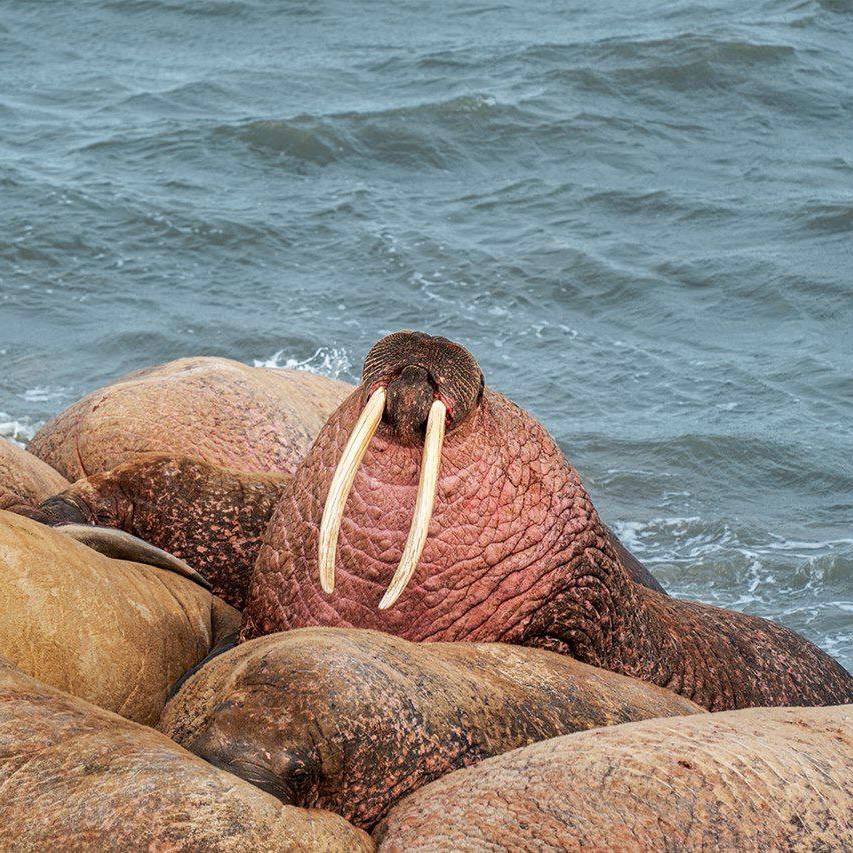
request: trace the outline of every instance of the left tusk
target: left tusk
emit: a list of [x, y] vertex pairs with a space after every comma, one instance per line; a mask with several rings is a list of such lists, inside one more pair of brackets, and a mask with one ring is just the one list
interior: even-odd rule
[[334, 473], [325, 504], [320, 528], [318, 550], [318, 562], [321, 587], [328, 595], [334, 591], [336, 553], [339, 533], [347, 500], [360, 464], [370, 442], [377, 429], [384, 410], [386, 395], [385, 389], [380, 387], [372, 394], [354, 426]]
[[442, 401], [435, 399], [431, 406], [427, 424], [419, 483], [412, 522], [400, 562], [390, 583], [379, 605], [379, 609], [388, 609], [394, 604], [414, 574], [424, 548], [432, 515], [441, 459], [441, 454], [445, 431], [446, 407]]

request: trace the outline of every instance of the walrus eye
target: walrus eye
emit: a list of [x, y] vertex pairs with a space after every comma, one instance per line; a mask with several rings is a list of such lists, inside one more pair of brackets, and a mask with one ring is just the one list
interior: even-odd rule
[[314, 758], [307, 754], [302, 749], [294, 752], [288, 752], [284, 757], [279, 774], [281, 787], [288, 791], [288, 802], [295, 804], [307, 804], [310, 798], [312, 788], [318, 779], [319, 769]]
[[289, 778], [292, 785], [296, 787], [301, 787], [308, 779], [309, 775], [306, 768], [300, 766], [294, 768], [290, 771]]

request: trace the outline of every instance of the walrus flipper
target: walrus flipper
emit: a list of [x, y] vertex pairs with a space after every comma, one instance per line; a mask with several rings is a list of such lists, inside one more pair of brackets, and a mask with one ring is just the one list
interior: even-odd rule
[[131, 534], [117, 529], [79, 524], [60, 524], [54, 529], [111, 558], [125, 560], [150, 565], [172, 571], [195, 582], [207, 590], [211, 590], [211, 584], [198, 572], [181, 559]]

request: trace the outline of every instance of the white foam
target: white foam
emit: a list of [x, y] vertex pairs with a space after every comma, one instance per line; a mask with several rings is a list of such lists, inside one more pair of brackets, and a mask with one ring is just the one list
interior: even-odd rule
[[23, 420], [19, 420], [4, 412], [0, 412], [0, 437], [5, 438], [22, 447], [34, 436], [41, 423], [32, 423], [27, 417]]
[[314, 354], [307, 359], [302, 360], [286, 355], [284, 350], [279, 350], [267, 359], [254, 359], [252, 364], [256, 367], [263, 367], [277, 369], [293, 369], [302, 370], [336, 379], [349, 373], [352, 367], [351, 362], [345, 349], [334, 347], [320, 347]]
[[62, 386], [36, 386], [35, 388], [29, 389], [19, 396], [27, 402], [46, 402], [60, 400], [66, 398], [71, 390], [70, 388]]

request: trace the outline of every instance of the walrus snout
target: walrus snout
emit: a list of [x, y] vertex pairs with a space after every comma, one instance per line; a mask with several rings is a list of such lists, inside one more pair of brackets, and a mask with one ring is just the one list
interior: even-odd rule
[[52, 526], [56, 526], [68, 524], [92, 524], [94, 520], [91, 513], [78, 503], [60, 494], [49, 498], [41, 503], [37, 509], [38, 515], [29, 515], [33, 519]]
[[409, 365], [398, 376], [387, 385], [387, 400], [382, 420], [392, 431], [397, 439], [403, 444], [414, 445], [423, 441], [430, 410], [436, 394], [427, 371], [420, 367]]
[[431, 336], [425, 333], [405, 330], [386, 336], [374, 345], [365, 358], [361, 383], [367, 400], [379, 387], [387, 388], [388, 398], [387, 418], [393, 418], [396, 397], [409, 418], [420, 422], [422, 436], [429, 409], [434, 400], [440, 400], [446, 408], [446, 425], [448, 430], [454, 429], [476, 409], [482, 397], [484, 385], [483, 374], [474, 356], [463, 346], [440, 336]]

